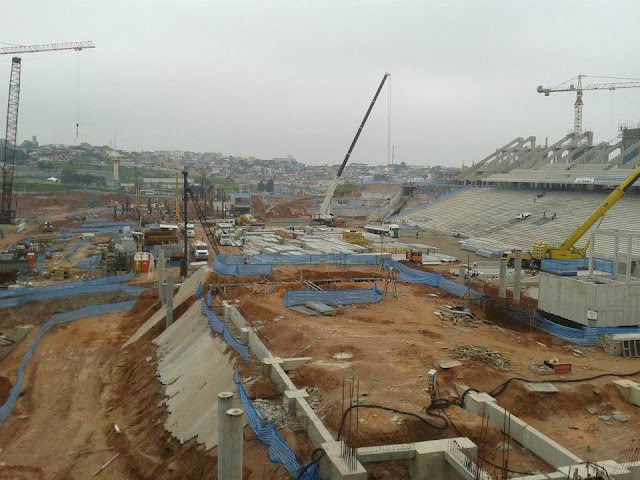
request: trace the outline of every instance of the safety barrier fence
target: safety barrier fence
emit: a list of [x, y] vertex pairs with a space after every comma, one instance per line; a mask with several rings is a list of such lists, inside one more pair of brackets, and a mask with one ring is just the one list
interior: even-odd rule
[[408, 267], [394, 260], [386, 259], [383, 265], [387, 268], [391, 267], [394, 271], [398, 272], [398, 280], [410, 283], [420, 284], [439, 288], [452, 295], [457, 297], [468, 296], [472, 298], [479, 298], [484, 296], [484, 293], [473, 289], [465, 285], [456, 282], [436, 273], [422, 271]]
[[16, 381], [9, 394], [8, 398], [0, 408], [0, 427], [4, 424], [11, 414], [15, 406], [15, 404], [22, 391], [25, 369], [36, 350], [43, 336], [53, 327], [82, 318], [110, 313], [116, 313], [126, 311], [132, 307], [136, 300], [127, 301], [109, 304], [92, 305], [71, 311], [52, 315], [47, 322], [41, 325], [31, 345], [24, 355], [19, 366]]
[[380, 301], [382, 293], [376, 285], [371, 289], [356, 289], [334, 290], [290, 290], [286, 292], [283, 301], [284, 307], [303, 305], [307, 302], [311, 301], [323, 303], [332, 306], [339, 306], [356, 304], [375, 303]]
[[259, 275], [271, 275], [273, 265], [305, 265], [310, 264], [361, 265], [377, 265], [384, 256], [376, 254], [349, 254], [337, 253], [315, 254], [260, 254], [241, 256], [243, 255], [218, 255], [214, 264], [215, 271], [222, 274], [234, 276]]
[[596, 345], [602, 335], [609, 334], [620, 334], [633, 333], [640, 334], [640, 327], [592, 327], [572, 328], [558, 324], [547, 319], [538, 312], [534, 312], [533, 315], [534, 326], [538, 329], [569, 342], [577, 345], [588, 346]]
[[83, 269], [88, 269], [99, 265], [101, 261], [101, 255], [95, 255], [87, 258], [78, 262], [77, 261], [76, 268]]
[[70, 246], [66, 255], [68, 259], [72, 257], [79, 249], [83, 247], [86, 243], [84, 240], [78, 240], [78, 241], [74, 243]]
[[32, 296], [38, 296], [52, 291], [63, 290], [72, 290], [76, 288], [92, 286], [116, 284], [132, 280], [134, 277], [133, 271], [125, 275], [119, 275], [107, 276], [89, 280], [62, 283], [51, 285], [36, 287], [29, 287], [4, 290], [0, 290], [0, 299], [9, 297]]
[[295, 453], [277, 431], [276, 427], [272, 424], [268, 423], [263, 423], [259, 414], [250, 400], [240, 380], [237, 371], [234, 380], [239, 392], [243, 407], [249, 426], [261, 443], [269, 447], [268, 454], [269, 460], [274, 463], [282, 465], [287, 471], [292, 478], [307, 480], [318, 480], [318, 468], [317, 464], [310, 465], [309, 467], [301, 466]]
[[204, 299], [201, 299], [201, 313], [206, 316], [213, 332], [221, 336], [228, 345], [236, 351], [245, 362], [249, 362], [249, 346], [238, 341], [233, 335], [227, 326], [206, 304]]
[[35, 301], [49, 300], [58, 298], [82, 295], [97, 295], [115, 293], [138, 295], [144, 288], [135, 286], [116, 284], [110, 285], [105, 285], [81, 286], [63, 290], [53, 290], [34, 295], [15, 297], [0, 299], [0, 309], [10, 307], [18, 306]]
[[[541, 271], [563, 276], [576, 276], [578, 270], [586, 270], [589, 266], [589, 258], [581, 258], [583, 259], [569, 260], [565, 260], [543, 259], [541, 263]], [[611, 274], [614, 274], [614, 265], [613, 261], [599, 258], [594, 258], [594, 270]]]

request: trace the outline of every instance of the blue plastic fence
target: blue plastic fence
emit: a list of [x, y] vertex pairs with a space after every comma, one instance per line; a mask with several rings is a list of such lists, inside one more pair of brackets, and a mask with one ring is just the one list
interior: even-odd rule
[[640, 327], [584, 327], [580, 329], [564, 326], [553, 322], [545, 318], [538, 312], [534, 312], [534, 319], [536, 328], [571, 343], [584, 346], [596, 345], [600, 337], [605, 334], [615, 334], [640, 333]]
[[211, 328], [214, 333], [221, 335], [224, 340], [230, 347], [234, 349], [245, 362], [249, 362], [249, 346], [238, 341], [233, 335], [225, 323], [211, 310], [207, 306], [204, 299], [201, 299], [201, 313], [207, 317]]
[[382, 295], [376, 284], [373, 289], [356, 289], [334, 290], [291, 290], [287, 291], [284, 297], [283, 303], [285, 307], [303, 305], [308, 301], [314, 301], [323, 303], [327, 305], [338, 306], [379, 302]]
[[470, 288], [462, 284], [456, 282], [436, 273], [428, 272], [411, 268], [396, 261], [388, 259], [383, 263], [386, 268], [392, 267], [398, 274], [398, 280], [410, 283], [420, 284], [439, 288], [454, 296], [460, 297], [467, 295], [473, 298], [479, 298], [485, 295], [484, 293]]
[[49, 330], [55, 326], [73, 321], [81, 318], [109, 313], [115, 313], [129, 310], [137, 300], [130, 300], [130, 301], [108, 304], [96, 305], [92, 305], [75, 310], [63, 313], [55, 314], [45, 323], [41, 325], [31, 345], [24, 355], [19, 366], [16, 381], [10, 392], [9, 397], [0, 408], [0, 427], [4, 424], [13, 411], [16, 402], [22, 390], [25, 368], [35, 352], [42, 338]]
[[300, 477], [299, 475], [306, 466], [301, 466], [295, 453], [280, 435], [273, 424], [265, 424], [251, 402], [241, 382], [237, 373], [234, 380], [239, 392], [247, 420], [250, 427], [260, 442], [269, 447], [268, 454], [269, 460], [274, 463], [282, 465], [293, 478], [300, 478], [304, 480], [318, 480], [318, 468], [317, 464], [311, 465]]
[[95, 266], [99, 265], [101, 261], [101, 255], [94, 255], [78, 262], [77, 261], [76, 267], [82, 269], [88, 269]]
[[[541, 263], [541, 271], [564, 276], [576, 276], [578, 270], [584, 270], [588, 269], [589, 263], [589, 258], [582, 258], [584, 259], [568, 260], [563, 260], [543, 259]], [[614, 265], [613, 261], [598, 258], [594, 258], [594, 269], [604, 273], [614, 274]]]

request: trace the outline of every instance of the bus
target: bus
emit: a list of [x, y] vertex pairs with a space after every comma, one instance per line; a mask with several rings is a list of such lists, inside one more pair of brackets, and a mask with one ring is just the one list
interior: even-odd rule
[[365, 225], [364, 228], [366, 232], [379, 235], [383, 235], [388, 236], [391, 238], [399, 238], [399, 234], [400, 226], [396, 224], [386, 224], [382, 225]]

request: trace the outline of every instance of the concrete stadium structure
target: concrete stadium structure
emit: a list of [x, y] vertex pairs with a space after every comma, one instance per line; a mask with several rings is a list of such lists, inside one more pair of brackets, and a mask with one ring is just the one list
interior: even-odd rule
[[593, 145], [593, 132], [586, 132], [576, 138], [572, 132], [553, 144], [541, 146], [536, 144], [536, 137], [532, 136], [525, 138], [519, 137], [504, 145], [472, 166], [464, 168], [456, 181], [469, 185], [523, 186], [537, 188], [565, 188], [569, 186], [584, 189], [595, 189], [599, 186], [610, 186], [619, 184], [635, 168], [640, 164], [640, 128], [622, 128], [621, 138], [613, 141]]

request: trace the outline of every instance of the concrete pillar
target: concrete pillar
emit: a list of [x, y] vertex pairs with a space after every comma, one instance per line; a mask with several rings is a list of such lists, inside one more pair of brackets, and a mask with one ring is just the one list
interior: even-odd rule
[[462, 265], [460, 266], [459, 267], [459, 281], [461, 284], [465, 284], [465, 278], [467, 267], [466, 267]]
[[[243, 414], [243, 410], [239, 408], [231, 408], [224, 411], [224, 415], [221, 422], [218, 426], [218, 478], [228, 480], [242, 480], [243, 476], [243, 427], [244, 423]], [[221, 405], [219, 403], [218, 407], [220, 412]]]
[[589, 251], [589, 255], [588, 272], [589, 277], [593, 276], [594, 265], [595, 245], [595, 232], [593, 232], [590, 237]]
[[520, 249], [515, 250], [514, 270], [513, 293], [513, 303], [520, 303], [521, 274], [522, 258], [522, 253]]
[[174, 291], [173, 276], [173, 272], [167, 272], [165, 289], [166, 309], [166, 326], [167, 328], [171, 326], [173, 322], [173, 295]]
[[507, 259], [501, 259], [500, 262], [499, 286], [499, 298], [506, 298], [507, 270]]
[[632, 235], [628, 233], [627, 238], [627, 247], [626, 270], [626, 283], [629, 283], [631, 279], [631, 274], [632, 252]]
[[166, 304], [165, 290], [164, 283], [164, 276], [165, 278], [164, 269], [165, 260], [164, 253], [164, 249], [160, 248], [158, 254], [158, 262], [157, 260], [158, 268], [158, 295], [163, 306]]

